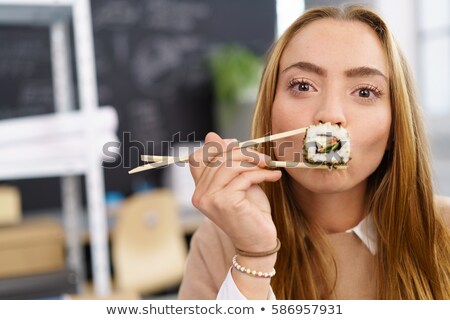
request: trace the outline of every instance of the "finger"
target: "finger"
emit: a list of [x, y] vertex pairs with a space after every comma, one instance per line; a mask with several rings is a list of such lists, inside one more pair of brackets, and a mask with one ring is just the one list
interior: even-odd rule
[[215, 192], [224, 187], [233, 179], [244, 172], [261, 170], [261, 168], [265, 167], [267, 162], [270, 161], [270, 157], [264, 154], [253, 151], [251, 155], [245, 150], [235, 149], [231, 152], [227, 153], [227, 157], [209, 164], [207, 169], [203, 173], [196, 186], [200, 188], [200, 192]]
[[224, 155], [225, 155], [239, 145], [238, 140], [234, 139], [223, 139], [217, 134], [213, 132], [209, 132], [205, 138], [205, 144], [203, 150], [202, 161], [207, 164], [213, 162], [217, 159], [222, 159]]
[[224, 189], [228, 190], [241, 191], [247, 191], [252, 185], [256, 185], [263, 182], [274, 182], [280, 179], [282, 175], [280, 170], [276, 170], [260, 169], [262, 170], [244, 172], [232, 180]]
[[218, 141], [223, 140], [217, 133], [213, 132], [209, 132], [205, 137], [205, 142], [206, 144], [213, 141]]
[[208, 162], [213, 160], [220, 155], [224, 154], [227, 149], [230, 145], [237, 144], [237, 140], [231, 139], [224, 140], [220, 138], [221, 137], [215, 133], [211, 132], [205, 137], [205, 145], [197, 150], [190, 156], [189, 160], [191, 173], [196, 183], [202, 174], [204, 169]]
[[233, 161], [222, 164], [220, 167], [213, 167], [205, 169], [204, 173], [200, 177], [196, 187], [198, 193], [202, 194], [207, 193], [209, 194], [214, 193], [222, 189], [227, 185], [235, 178], [241, 174], [248, 171], [252, 171], [263, 170], [255, 164], [245, 163], [238, 161]]

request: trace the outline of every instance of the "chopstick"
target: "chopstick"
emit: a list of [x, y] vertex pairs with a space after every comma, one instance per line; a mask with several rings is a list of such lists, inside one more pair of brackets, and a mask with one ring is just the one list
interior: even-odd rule
[[[189, 155], [177, 158], [173, 157], [162, 156], [142, 155], [141, 158], [144, 161], [155, 161], [155, 163], [146, 164], [142, 166], [137, 167], [129, 171], [128, 173], [131, 174], [143, 171], [157, 168], [165, 166], [176, 163], [188, 162], [191, 155]], [[307, 127], [284, 132], [272, 135], [249, 140], [242, 142], [238, 143], [238, 148], [244, 148], [253, 146], [258, 144], [277, 140], [281, 139], [306, 132]], [[157, 162], [156, 159], [160, 159]]]
[[268, 167], [271, 168], [299, 168], [320, 169], [326, 169], [330, 170], [335, 169], [341, 170], [342, 169], [347, 169], [347, 165], [326, 165], [328, 164], [315, 165], [303, 162], [281, 161], [274, 161], [274, 160], [269, 162]]
[[[320, 169], [328, 169], [326, 170], [339, 169], [337, 170], [347, 169], [347, 165], [339, 165], [331, 166], [326, 164], [318, 165], [314, 165], [303, 162], [279, 161], [270, 161], [267, 166], [269, 168], [297, 168]], [[143, 165], [138, 167], [134, 169], [129, 172], [131, 174], [137, 172], [163, 167], [171, 164], [178, 163], [186, 163], [190, 160], [182, 161], [174, 157], [164, 157], [165, 159], [164, 161], [160, 161]]]
[[146, 155], [141, 155], [141, 160], [145, 162], [153, 162], [153, 163], [165, 161], [173, 161], [181, 163], [184, 162], [188, 162], [189, 160], [189, 158], [185, 156], [181, 157], [168, 156], [164, 156]]
[[[273, 160], [268, 163], [268, 167], [279, 168], [310, 168], [327, 169], [331, 167], [328, 165], [314, 165], [302, 162], [284, 161], [277, 161]], [[141, 158], [142, 161], [153, 162], [152, 164], [153, 168], [157, 162], [159, 167], [159, 162], [165, 162], [165, 164], [182, 163], [186, 163], [190, 161], [187, 159], [182, 161], [178, 158], [171, 156], [154, 156], [142, 155]], [[338, 169], [346, 169], [348, 166], [341, 165], [335, 167]]]

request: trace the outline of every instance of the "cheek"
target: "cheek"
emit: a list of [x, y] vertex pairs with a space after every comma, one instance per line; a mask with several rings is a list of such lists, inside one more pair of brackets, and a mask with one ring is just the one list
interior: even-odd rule
[[366, 121], [362, 123], [359, 123], [357, 127], [355, 127], [355, 135], [351, 137], [356, 149], [379, 148], [386, 149], [387, 144], [389, 136], [391, 124], [391, 120], [390, 115], [386, 114], [378, 117], [374, 116], [370, 121]]
[[272, 121], [272, 134], [280, 133], [281, 132], [286, 131], [285, 128], [290, 125], [293, 117], [289, 117], [287, 109], [282, 107], [282, 104], [278, 98], [276, 97], [273, 104], [271, 117]]
[[380, 117], [374, 117], [372, 121], [368, 121], [355, 128], [354, 135], [352, 135], [352, 157], [355, 164], [361, 168], [365, 167], [370, 171], [374, 171], [380, 163], [387, 148], [391, 124], [391, 116], [386, 114]]
[[[307, 115], [294, 105], [290, 105], [290, 102], [285, 99], [278, 99], [276, 98], [273, 105], [272, 112], [272, 134], [274, 134], [300, 128], [306, 127], [310, 125], [311, 121]], [[277, 159], [281, 161], [302, 161], [302, 152], [304, 135], [302, 134], [274, 142], [274, 152]]]
[[304, 103], [299, 103], [297, 100], [288, 98], [284, 93], [276, 95], [273, 105], [271, 117], [272, 121], [272, 134], [291, 130], [305, 127], [309, 126], [312, 122], [312, 117], [311, 112], [312, 108], [306, 108]]

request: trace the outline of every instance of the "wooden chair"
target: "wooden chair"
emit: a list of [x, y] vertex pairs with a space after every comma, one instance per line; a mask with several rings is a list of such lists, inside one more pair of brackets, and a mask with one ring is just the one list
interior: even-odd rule
[[173, 287], [180, 283], [183, 273], [187, 249], [180, 223], [178, 211], [173, 194], [167, 189], [160, 189], [148, 192], [136, 194], [127, 199], [119, 210], [116, 226], [112, 236], [112, 254], [115, 277], [115, 285], [120, 291], [135, 292], [142, 294], [150, 294]]

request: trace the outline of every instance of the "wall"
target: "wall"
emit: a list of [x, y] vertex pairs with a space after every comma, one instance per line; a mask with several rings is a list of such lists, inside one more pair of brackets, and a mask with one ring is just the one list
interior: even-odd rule
[[[208, 54], [218, 46], [230, 43], [240, 44], [261, 55], [267, 51], [275, 36], [275, 0], [229, 1], [211, 0], [92, 0], [93, 27], [100, 105], [113, 105], [119, 114], [119, 137], [126, 136], [123, 145], [122, 163], [105, 164], [110, 168], [105, 170], [106, 191], [118, 190], [128, 195], [138, 185], [149, 182], [158, 184], [160, 180], [160, 171], [131, 176], [127, 174], [128, 169], [139, 164], [138, 157], [142, 152], [160, 154], [166, 151], [161, 141], [170, 141], [202, 139], [207, 132], [214, 129], [212, 121], [213, 98], [211, 81], [207, 63]], [[37, 114], [53, 112], [53, 97], [48, 30], [44, 28], [16, 27], [0, 27], [0, 119]], [[58, 195], [47, 196], [45, 192], [40, 193], [35, 190], [54, 190], [59, 188], [59, 179], [47, 179], [40, 181], [24, 181], [18, 182], [24, 197], [24, 208], [59, 206]], [[140, 145], [150, 145], [153, 140], [155, 150], [143, 149]]]

